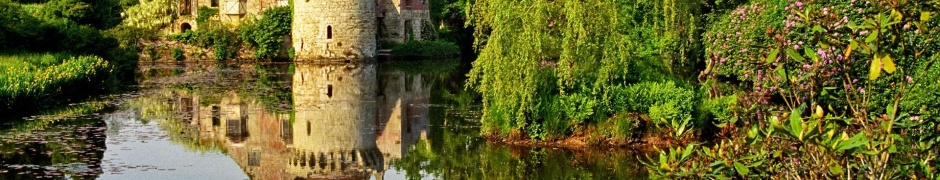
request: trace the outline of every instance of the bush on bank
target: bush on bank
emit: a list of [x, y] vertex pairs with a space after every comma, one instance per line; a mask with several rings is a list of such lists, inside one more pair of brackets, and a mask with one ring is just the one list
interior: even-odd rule
[[[940, 152], [940, 119], [937, 115], [936, 101], [937, 79], [940, 75], [937, 64], [939, 57], [934, 53], [940, 46], [937, 42], [937, 2], [913, 1], [760, 1], [740, 5], [733, 10], [718, 16], [720, 20], [706, 33], [710, 70], [703, 73], [705, 82], [702, 86], [711, 97], [737, 97], [730, 120], [720, 120], [724, 111], [708, 111], [719, 129], [715, 133], [716, 138], [707, 145], [683, 144], [664, 149], [656, 156], [644, 158], [652, 177], [678, 179], [695, 177], [777, 179], [812, 178], [939, 179], [937, 156]], [[722, 104], [718, 99], [704, 104], [710, 107]]]
[[109, 75], [112, 71], [112, 65], [101, 58], [93, 56], [84, 56], [70, 57], [66, 54], [17, 54], [0, 56], [0, 69], [4, 70], [0, 74], [0, 102], [3, 102], [0, 110], [26, 109], [45, 106], [47, 103], [54, 102], [58, 99], [78, 95], [87, 95], [109, 90], [100, 85], [107, 84], [109, 80], [113, 80]]
[[399, 57], [453, 57], [458, 56], [460, 52], [459, 47], [455, 44], [451, 42], [439, 41], [408, 41], [408, 42], [392, 46], [392, 55]]

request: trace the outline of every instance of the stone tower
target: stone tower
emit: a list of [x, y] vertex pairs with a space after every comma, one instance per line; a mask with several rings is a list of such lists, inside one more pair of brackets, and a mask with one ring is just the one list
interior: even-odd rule
[[342, 59], [360, 61], [358, 60], [373, 58], [376, 52], [376, 0], [296, 0], [293, 7], [292, 40], [296, 58], [299, 61], [322, 59]]

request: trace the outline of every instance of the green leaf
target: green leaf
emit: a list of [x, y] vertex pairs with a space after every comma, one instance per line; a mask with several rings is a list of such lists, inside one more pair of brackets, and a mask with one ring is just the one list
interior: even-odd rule
[[850, 149], [866, 144], [868, 140], [866, 135], [862, 133], [858, 133], [849, 139], [844, 141], [839, 144], [836, 150], [839, 151], [849, 150]]
[[705, 146], [703, 146], [703, 152], [704, 152], [706, 156], [710, 157], [714, 157], [714, 155], [709, 147]]
[[870, 70], [868, 78], [873, 81], [877, 79], [880, 75], [881, 68], [881, 59], [877, 58], [877, 55], [876, 58], [872, 59], [870, 67]]
[[816, 32], [823, 33], [826, 31], [818, 24], [814, 26], [812, 30]]
[[862, 28], [861, 26], [857, 25], [852, 21], [849, 21], [847, 25], [846, 26], [850, 28], [852, 31], [856, 31], [860, 28]]
[[738, 173], [744, 176], [746, 176], [750, 173], [749, 172], [748, 168], [744, 165], [738, 162], [735, 162], [734, 165], [735, 168]]
[[881, 61], [883, 64], [883, 69], [890, 74], [896, 71], [896, 66], [889, 54], [887, 53], [882, 52], [881, 55]]
[[799, 62], [804, 62], [805, 60], [805, 58], [803, 57], [794, 50], [790, 48], [787, 48], [786, 52], [791, 58]]
[[660, 155], [659, 159], [660, 163], [660, 169], [670, 169], [668, 164], [667, 162], [667, 158], [665, 153], [661, 152]]
[[688, 158], [694, 148], [694, 145], [691, 144], [687, 146], [685, 150], [684, 150], [681, 158], [683, 161], [687, 158]]
[[775, 49], [773, 50], [772, 50], [765, 60], [767, 64], [774, 62], [776, 59], [778, 55], [779, 51], [779, 49]]
[[920, 19], [921, 23], [926, 23], [931, 17], [932, 16], [932, 12], [928, 11], [922, 11], [920, 15]]
[[812, 48], [808, 47], [804, 47], [804, 54], [808, 57], [814, 61], [812, 62], [818, 62], [819, 58], [815, 51]]
[[899, 23], [902, 19], [903, 18], [903, 14], [894, 9], [892, 9], [891, 16], [892, 20], [890, 24], [895, 24]]
[[868, 43], [875, 42], [873, 41], [877, 40], [878, 32], [880, 32], [876, 30], [872, 30], [868, 36], [866, 37], [865, 42]]
[[842, 166], [836, 163], [832, 163], [829, 165], [829, 169], [830, 173], [834, 174], [839, 175], [843, 174], [844, 170], [843, 170]]
[[791, 111], [791, 112], [789, 116], [790, 126], [790, 131], [793, 136], [798, 138], [801, 142], [802, 140], [803, 131], [802, 128], [802, 124], [803, 122], [801, 117], [800, 117], [802, 113], [802, 109], [800, 108], [796, 108]]

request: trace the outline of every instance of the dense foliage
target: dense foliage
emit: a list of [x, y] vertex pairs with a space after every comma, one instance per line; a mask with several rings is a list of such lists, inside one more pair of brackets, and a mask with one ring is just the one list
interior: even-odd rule
[[[469, 86], [483, 95], [483, 132], [501, 135], [525, 134], [536, 140], [570, 135], [595, 126], [602, 131], [630, 130], [667, 138], [666, 145], [674, 145], [645, 162], [654, 177], [669, 178], [707, 177], [718, 178], [891, 178], [936, 179], [940, 133], [936, 90], [940, 71], [936, 62], [938, 18], [934, 17], [940, 6], [933, 1], [799, 1], [795, 0], [735, 1], [535, 1], [481, 0], [473, 2], [470, 23], [476, 27], [477, 44], [481, 52], [470, 73]], [[653, 126], [653, 131], [620, 126], [643, 127], [643, 123]], [[620, 123], [626, 119], [640, 123]], [[696, 72], [699, 82], [691, 81]]]
[[[696, 8], [697, 1], [657, 1], [645, 2], [599, 1], [584, 2], [574, 1], [524, 1], [483, 0], [474, 2], [470, 22], [476, 26], [477, 42], [481, 49], [480, 58], [474, 62], [470, 77], [469, 84], [484, 96], [484, 112], [483, 123], [485, 131], [504, 133], [527, 129], [532, 137], [542, 124], [556, 124], [574, 131], [587, 122], [601, 122], [621, 110], [625, 110], [625, 104], [615, 104], [618, 100], [612, 95], [620, 93], [621, 87], [630, 86], [638, 76], [631, 73], [631, 66], [676, 62], [677, 67], [691, 67], [683, 64], [693, 64], [696, 55], [689, 53], [697, 51], [694, 39], [697, 21], [692, 13], [699, 12]], [[653, 76], [662, 77], [671, 76], [667, 67], [665, 71]], [[668, 19], [650, 18], [668, 16]], [[639, 69], [638, 72], [655, 72]], [[648, 78], [667, 80], [672, 78]]]
[[122, 22], [125, 26], [148, 29], [160, 29], [169, 26], [176, 17], [176, 5], [174, 0], [141, 0], [137, 5], [130, 7], [124, 12], [126, 15], [124, 21]]
[[[126, 7], [134, 5], [134, 1], [100, 0], [54, 0], [30, 2], [23, 4], [6, 0], [0, 0], [0, 47], [5, 55], [3, 64], [6, 69], [2, 76], [7, 80], [5, 92], [2, 110], [14, 110], [18, 113], [29, 113], [40, 107], [55, 104], [60, 99], [78, 99], [94, 93], [106, 92], [100, 90], [116, 90], [119, 80], [133, 79], [133, 74], [136, 67], [136, 55], [137, 49], [136, 40], [142, 32], [131, 30], [120, 25], [122, 18], [121, 13]], [[63, 86], [74, 89], [63, 90]], [[58, 55], [41, 55], [46, 53], [50, 53]]]
[[724, 15], [706, 32], [709, 60], [713, 71], [702, 72], [708, 78], [703, 89], [710, 89], [709, 96], [718, 98], [737, 97], [737, 108], [731, 109], [735, 120], [719, 124], [718, 139], [708, 146], [691, 145], [666, 149], [647, 163], [653, 176], [666, 178], [703, 177], [725, 178], [729, 177], [773, 179], [816, 178], [936, 179], [940, 138], [940, 123], [935, 102], [927, 102], [937, 98], [935, 83], [938, 73], [934, 51], [938, 48], [936, 26], [939, 21], [934, 16], [938, 7], [937, 2], [911, 1], [779, 1], [745, 3]]
[[392, 49], [392, 54], [398, 57], [451, 57], [459, 55], [460, 51], [458, 46], [454, 43], [441, 41], [409, 41], [403, 44], [395, 45]]
[[108, 74], [113, 68], [108, 62], [98, 57], [90, 56], [71, 57], [67, 54], [21, 54], [17, 55], [9, 55], [0, 57], [0, 101], [0, 110], [10, 110], [14, 108], [39, 107], [58, 98], [73, 95], [88, 94], [105, 90], [102, 86], [97, 86], [109, 80]]
[[188, 31], [177, 34], [169, 35], [170, 39], [207, 49], [212, 49], [213, 57], [217, 60], [224, 60], [234, 58], [238, 55], [238, 51], [244, 47], [254, 49], [254, 58], [259, 59], [285, 58], [290, 56], [289, 50], [285, 45], [286, 38], [289, 37], [292, 16], [290, 7], [276, 7], [264, 10], [261, 17], [257, 19], [253, 18], [247, 18], [239, 23], [237, 29], [231, 25], [221, 23], [214, 15], [218, 13], [217, 9], [205, 7], [200, 7], [199, 16], [195, 19], [200, 25], [200, 30]]
[[291, 33], [292, 11], [291, 7], [277, 7], [268, 9], [263, 12], [261, 18], [257, 20], [249, 19], [245, 21], [241, 24], [237, 33], [244, 43], [255, 50], [254, 57], [261, 59], [269, 59], [277, 57], [286, 57], [288, 47], [284, 47], [285, 37]]

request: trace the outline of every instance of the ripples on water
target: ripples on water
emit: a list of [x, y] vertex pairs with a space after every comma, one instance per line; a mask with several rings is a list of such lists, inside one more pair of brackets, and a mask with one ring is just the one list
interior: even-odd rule
[[485, 142], [479, 135], [479, 104], [460, 104], [455, 95], [467, 93], [463, 87], [452, 87], [465, 79], [453, 79], [457, 63], [453, 60], [389, 64], [220, 64], [210, 63], [180, 64], [141, 64], [137, 91], [105, 96], [94, 101], [79, 103], [4, 125], [0, 140], [0, 179], [294, 179], [298, 178], [391, 179], [417, 178], [422, 179], [616, 179], [633, 178], [644, 173], [633, 152], [620, 150], [572, 151], [549, 148], [510, 147]]

